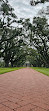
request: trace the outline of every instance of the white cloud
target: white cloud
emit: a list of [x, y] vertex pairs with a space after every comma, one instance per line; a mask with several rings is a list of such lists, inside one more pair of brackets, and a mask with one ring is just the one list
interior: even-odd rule
[[11, 4], [15, 11], [15, 13], [18, 17], [19, 18], [31, 18], [31, 19], [35, 16], [37, 15], [39, 10], [43, 8], [41, 7], [45, 7], [45, 9], [48, 4], [49, 3], [45, 3], [43, 6], [43, 4], [39, 4], [36, 6], [31, 6], [30, 4], [30, 0], [10, 0], [9, 3]]

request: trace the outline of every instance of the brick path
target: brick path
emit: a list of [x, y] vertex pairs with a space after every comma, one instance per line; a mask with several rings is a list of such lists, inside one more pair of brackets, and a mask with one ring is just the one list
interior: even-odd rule
[[16, 71], [11, 72], [1, 75], [0, 76], [0, 111], [49, 111], [49, 77], [48, 77], [44, 75], [39, 73], [39, 72], [32, 70], [34, 69], [27, 68], [23, 68], [25, 69], [21, 69]]

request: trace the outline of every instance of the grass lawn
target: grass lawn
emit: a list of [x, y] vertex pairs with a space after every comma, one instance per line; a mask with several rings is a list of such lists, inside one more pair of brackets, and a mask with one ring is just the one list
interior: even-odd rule
[[37, 67], [31, 67], [37, 71], [42, 73], [48, 76], [49, 76], [49, 68], [45, 68]]
[[14, 68], [0, 68], [0, 74], [2, 74], [13, 71], [23, 68], [24, 67], [16, 67]]

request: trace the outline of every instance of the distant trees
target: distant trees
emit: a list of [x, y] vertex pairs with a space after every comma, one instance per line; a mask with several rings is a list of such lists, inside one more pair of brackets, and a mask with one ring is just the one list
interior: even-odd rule
[[[28, 48], [27, 52], [28, 52], [26, 56], [26, 60], [29, 61], [30, 65], [30, 66], [37, 67], [41, 67], [42, 66], [43, 67], [44, 66], [43, 61], [41, 56], [38, 52], [38, 51], [32, 48]], [[39, 63], [39, 61], [40, 61], [40, 62]]]

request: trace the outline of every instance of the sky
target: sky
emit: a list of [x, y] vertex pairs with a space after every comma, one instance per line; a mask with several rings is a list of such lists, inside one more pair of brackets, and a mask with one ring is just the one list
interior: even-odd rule
[[47, 8], [45, 7], [49, 5], [49, 3], [41, 4], [39, 4], [35, 6], [31, 6], [30, 4], [30, 0], [9, 0], [9, 2], [14, 9], [14, 11], [18, 18], [30, 18], [32, 20], [33, 17], [38, 15], [38, 11], [42, 9], [43, 8]]

